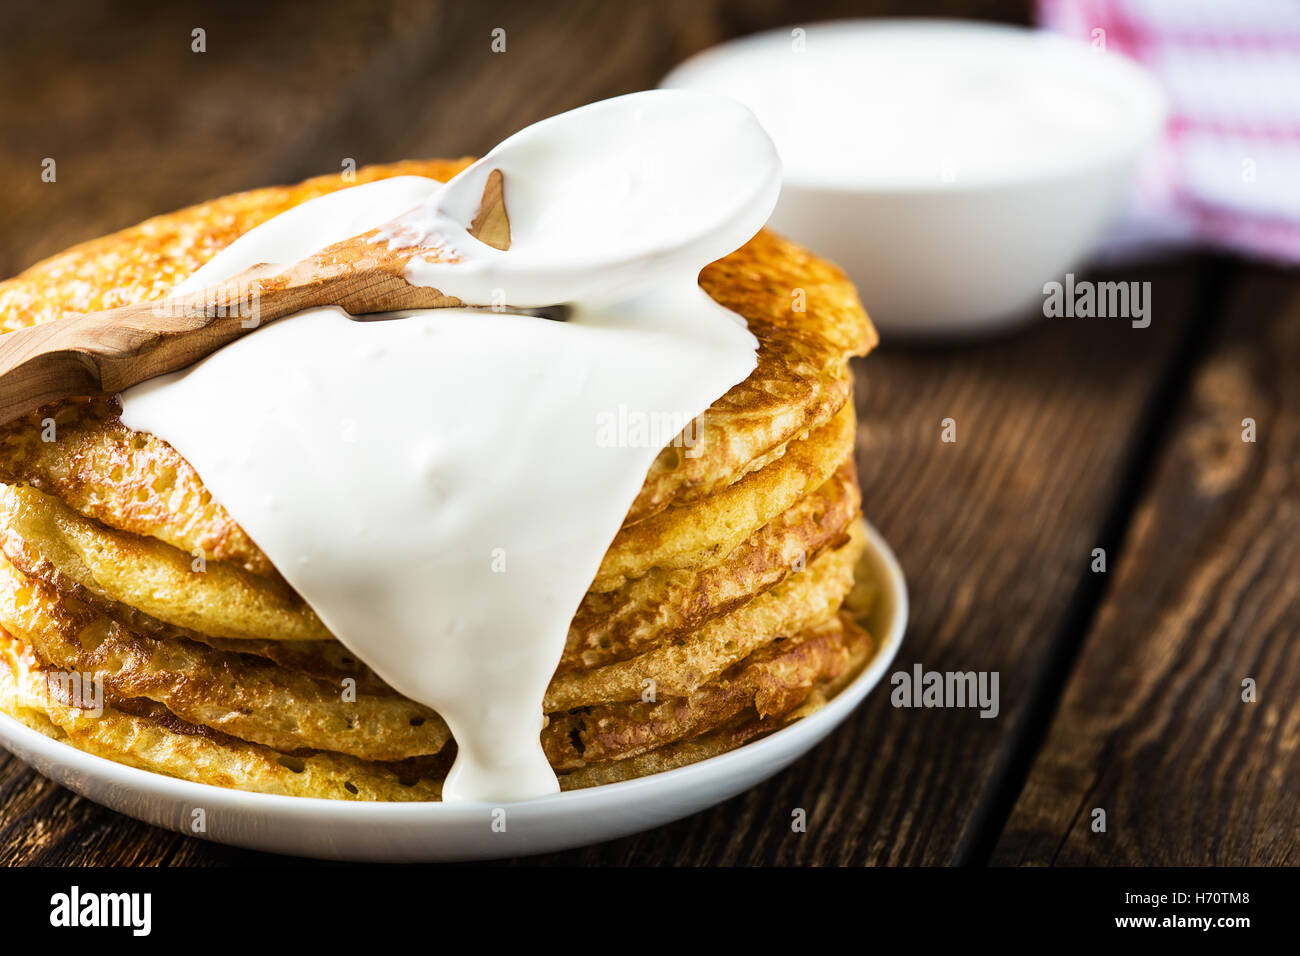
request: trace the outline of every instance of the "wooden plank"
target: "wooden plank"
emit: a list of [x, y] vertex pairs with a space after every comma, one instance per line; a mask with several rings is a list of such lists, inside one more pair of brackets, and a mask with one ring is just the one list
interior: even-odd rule
[[186, 838], [127, 819], [77, 796], [36, 773], [5, 751], [0, 750], [0, 867], [18, 865], [155, 865], [166, 859]]
[[[501, 3], [456, 5], [445, 12], [440, 31], [426, 55], [427, 70], [406, 82], [399, 95], [381, 83], [360, 90], [350, 109], [322, 127], [303, 150], [302, 163], [284, 165], [282, 179], [291, 181], [320, 170], [311, 157], [361, 154], [367, 163], [418, 156], [479, 155], [525, 125], [595, 100], [655, 87], [674, 66], [692, 54], [737, 35], [790, 25], [790, 5], [768, 0], [663, 0], [640, 3], [587, 2], [539, 5], [529, 0], [509, 0]], [[797, 23], [846, 16], [915, 14], [909, 0], [871, 0], [855, 3], [820, 0], [799, 5]], [[948, 0], [931, 11], [939, 14], [963, 7], [971, 16], [1024, 21], [1027, 9], [1020, 0]], [[497, 27], [505, 31], [506, 50], [494, 53], [490, 38]]]
[[[357, 90], [347, 109], [319, 127], [315, 135], [282, 170], [285, 181], [318, 172], [322, 156], [356, 155], [363, 164], [411, 157], [479, 155], [525, 125], [598, 99], [653, 87], [677, 60], [720, 39], [710, 4], [677, 0], [662, 4], [581, 3], [541, 6], [524, 0], [489, 5], [457, 4], [446, 9], [440, 32], [423, 49], [424, 70], [400, 83], [377, 83]], [[504, 30], [505, 51], [493, 51], [493, 30]]]
[[[1246, 282], [1174, 422], [1176, 429], [1135, 518], [1128, 545], [1068, 685], [1061, 707], [992, 859], [1001, 864], [1279, 865], [1300, 863], [1300, 644], [1300, 336], [1300, 286], [1294, 272], [1258, 270]], [[1243, 679], [1257, 681], [1257, 702], [1243, 702]], [[1256, 421], [1256, 442], [1243, 441], [1243, 419]], [[1092, 831], [1095, 808], [1106, 811], [1106, 832]]]
[[[410, 70], [420, 67], [406, 49], [438, 33], [442, 10], [410, 0], [392, 6], [347, 3], [340, 0], [314, 5], [308, 16], [292, 5], [234, 5], [217, 9], [190, 1], [160, 6], [141, 18], [125, 18], [121, 6], [112, 3], [6, 5], [0, 19], [0, 87], [22, 94], [7, 96], [0, 145], [0, 175], [7, 189], [0, 211], [0, 276], [11, 274], [75, 242], [130, 225], [146, 217], [226, 193], [271, 183], [282, 157], [298, 152], [302, 136], [347, 104], [350, 91], [366, 85], [374, 74], [388, 81], [395, 64]], [[344, 155], [321, 156], [312, 172], [338, 170]], [[206, 29], [206, 53], [192, 52], [191, 30]], [[57, 181], [42, 182], [42, 162], [55, 159]]]

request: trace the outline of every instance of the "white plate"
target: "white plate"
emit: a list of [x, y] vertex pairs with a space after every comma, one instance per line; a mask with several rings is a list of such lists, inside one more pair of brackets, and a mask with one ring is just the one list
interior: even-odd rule
[[[405, 862], [487, 859], [556, 851], [629, 835], [681, 818], [726, 800], [776, 773], [816, 745], [856, 707], [881, 678], [901, 643], [909, 611], [905, 582], [894, 555], [875, 529], [868, 527], [868, 556], [883, 590], [869, 626], [883, 645], [863, 673], [822, 709], [777, 732], [729, 752], [685, 767], [633, 780], [496, 807], [487, 804], [363, 803], [250, 793], [177, 779], [126, 766], [79, 751], [0, 715], [0, 743], [44, 775], [90, 800], [151, 824], [222, 843], [259, 850], [337, 860]], [[206, 819], [206, 833], [191, 832], [198, 808]]]

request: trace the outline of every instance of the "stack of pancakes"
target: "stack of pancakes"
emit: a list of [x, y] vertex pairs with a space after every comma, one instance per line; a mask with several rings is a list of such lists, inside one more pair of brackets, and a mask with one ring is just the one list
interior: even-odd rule
[[[122, 425], [112, 395], [57, 402], [0, 430], [0, 711], [89, 753], [177, 777], [254, 791], [347, 799], [436, 800], [456, 747], [439, 715], [391, 690], [333, 637], [205, 486], [192, 467], [165, 442]], [[760, 343], [756, 370], [699, 416], [688, 435], [661, 451], [570, 627], [566, 649], [547, 693], [543, 745], [566, 790], [667, 770], [732, 748], [816, 709], [874, 653], [872, 639], [859, 625], [870, 590], [855, 570], [865, 545], [853, 459], [855, 425], [848, 359], [871, 349], [876, 337], [850, 283], [838, 269], [766, 231], [702, 273], [700, 283], [718, 302], [743, 316]], [[78, 246], [0, 285], [0, 328], [6, 331], [60, 316], [158, 299], [243, 232], [300, 202], [348, 185], [335, 176], [220, 199]], [[356, 183], [407, 173], [446, 180], [467, 161], [405, 163], [362, 170]]]

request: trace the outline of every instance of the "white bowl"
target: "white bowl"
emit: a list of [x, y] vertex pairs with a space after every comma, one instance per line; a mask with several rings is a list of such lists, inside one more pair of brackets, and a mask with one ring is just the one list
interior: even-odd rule
[[[733, 796], [780, 771], [819, 742], [846, 717], [879, 681], [901, 644], [908, 615], [908, 598], [902, 572], [888, 546], [870, 526], [868, 556], [882, 593], [868, 626], [882, 645], [863, 673], [822, 709], [773, 734], [716, 757], [678, 769], [633, 780], [495, 807], [489, 804], [369, 803], [300, 798], [243, 792], [163, 776], [87, 754], [0, 715], [0, 743], [44, 775], [89, 799], [150, 824], [222, 843], [259, 850], [337, 860], [416, 862], [501, 858], [554, 851], [617, 838], [682, 818]], [[192, 833], [195, 809], [203, 809], [207, 832]], [[503, 810], [505, 829], [498, 827]]]
[[784, 192], [768, 225], [841, 264], [854, 280], [877, 327], [903, 337], [958, 336], [1007, 326], [1041, 314], [1043, 285], [1082, 263], [1120, 211], [1139, 155], [1156, 141], [1165, 120], [1164, 97], [1154, 82], [1134, 63], [1076, 41], [1028, 29], [939, 20], [864, 20], [827, 23], [754, 35], [698, 54], [668, 74], [662, 85], [730, 95], [749, 105], [772, 134], [785, 164]]

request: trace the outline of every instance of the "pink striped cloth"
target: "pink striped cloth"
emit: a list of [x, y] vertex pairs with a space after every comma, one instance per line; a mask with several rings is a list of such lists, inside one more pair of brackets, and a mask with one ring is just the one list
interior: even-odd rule
[[1139, 61], [1163, 84], [1171, 112], [1164, 141], [1137, 176], [1132, 204], [1108, 251], [1111, 258], [1171, 245], [1202, 244], [1286, 262], [1300, 262], [1300, 0], [1038, 0], [1038, 19], [1043, 27], [1096, 44]]

